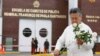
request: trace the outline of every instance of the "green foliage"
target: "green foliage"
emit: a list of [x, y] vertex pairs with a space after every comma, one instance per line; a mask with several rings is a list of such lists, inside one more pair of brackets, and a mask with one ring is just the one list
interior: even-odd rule
[[75, 38], [79, 38], [83, 40], [83, 41], [87, 43], [88, 42], [92, 43], [91, 42], [91, 39], [92, 35], [88, 33], [90, 32], [88, 31], [89, 32], [81, 31], [80, 30], [80, 34], [76, 35]]
[[[76, 24], [72, 27], [74, 27], [73, 31], [75, 32], [75, 38], [78, 39], [76, 38], [81, 39], [86, 43], [90, 42], [91, 43], [92, 34], [90, 34], [88, 30], [88, 32], [85, 32], [85, 30], [80, 30], [79, 24]], [[75, 27], [75, 25], [76, 25], [76, 26]]]

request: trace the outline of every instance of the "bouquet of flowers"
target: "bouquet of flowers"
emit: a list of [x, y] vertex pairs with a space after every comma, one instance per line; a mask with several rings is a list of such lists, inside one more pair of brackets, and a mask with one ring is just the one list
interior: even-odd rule
[[[80, 26], [81, 27], [79, 24], [74, 23], [73, 25], [74, 29], [73, 30], [75, 34], [75, 38], [77, 39], [81, 39], [82, 40], [86, 43], [90, 42], [91, 43], [92, 34], [89, 33], [89, 31], [87, 32], [84, 30], [80, 30]], [[78, 45], [78, 48], [80, 48], [80, 45]]]

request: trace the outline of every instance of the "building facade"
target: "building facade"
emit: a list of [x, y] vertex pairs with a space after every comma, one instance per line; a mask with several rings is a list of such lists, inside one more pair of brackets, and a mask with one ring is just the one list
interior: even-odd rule
[[26, 52], [30, 52], [31, 50], [31, 44], [32, 38], [37, 38], [38, 42], [38, 51], [44, 52], [44, 47], [43, 45], [45, 40], [48, 39], [50, 46], [49, 50], [50, 52], [55, 45], [57, 40], [62, 33], [65, 27], [71, 24], [71, 22], [70, 18], [69, 13], [68, 13], [71, 8], [78, 7], [83, 11], [83, 18], [86, 18], [82, 20], [92, 28], [92, 29], [98, 33], [98, 39], [96, 44], [96, 48], [95, 51], [100, 51], [99, 46], [100, 48], [99, 39], [100, 31], [99, 27], [98, 27], [100, 23], [99, 20], [100, 20], [99, 17], [99, 0], [0, 0], [0, 44], [4, 45], [6, 51], [13, 51]]

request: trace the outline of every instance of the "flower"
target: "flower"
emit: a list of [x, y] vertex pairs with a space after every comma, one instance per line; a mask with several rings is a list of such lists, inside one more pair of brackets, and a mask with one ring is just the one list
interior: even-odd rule
[[93, 32], [92, 35], [93, 37], [97, 37], [97, 33], [95, 32]]
[[95, 42], [96, 42], [97, 38], [97, 34], [98, 33], [94, 32], [92, 34], [93, 37], [92, 37]]
[[[91, 40], [92, 34], [90, 34], [88, 30], [87, 32], [84, 30], [80, 30], [81, 26], [82, 25], [76, 24], [74, 24], [73, 27], [74, 28], [73, 31], [75, 34], [75, 38], [77, 39], [81, 39], [82, 40], [86, 43], [90, 42], [91, 44]], [[78, 46], [80, 47], [79, 44]], [[94, 35], [96, 35], [95, 33]]]
[[80, 33], [80, 31], [76, 31], [76, 35], [79, 35]]
[[76, 27], [77, 25], [77, 23], [73, 23], [73, 27]]
[[74, 23], [73, 24], [74, 30], [72, 31], [79, 31], [80, 30], [79, 25], [80, 24]]

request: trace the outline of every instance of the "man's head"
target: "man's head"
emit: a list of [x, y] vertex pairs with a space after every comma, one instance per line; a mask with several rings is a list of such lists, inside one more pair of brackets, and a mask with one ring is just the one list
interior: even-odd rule
[[80, 9], [78, 8], [72, 8], [70, 11], [70, 15], [72, 23], [79, 23], [77, 24], [81, 23], [82, 17], [82, 13]]

